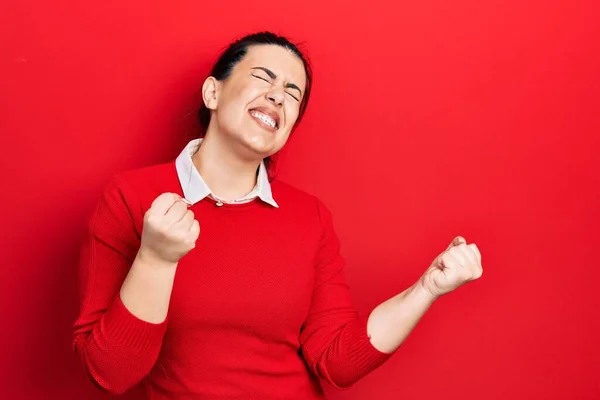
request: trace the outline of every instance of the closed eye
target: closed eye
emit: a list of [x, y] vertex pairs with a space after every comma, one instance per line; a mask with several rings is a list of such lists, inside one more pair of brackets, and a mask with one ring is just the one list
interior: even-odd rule
[[265, 78], [261, 77], [257, 75], [252, 74], [252, 76], [259, 79], [264, 81], [268, 83], [272, 83], [270, 81]]
[[[263, 77], [254, 74], [250, 74], [254, 77], [261, 80], [266, 82], [270, 84], [272, 84], [273, 83], [269, 80]], [[299, 99], [295, 96], [292, 94], [288, 92], [285, 93], [287, 94], [295, 100], [299, 102]]]
[[298, 101], [300, 100], [295, 96], [288, 92], [285, 93], [287, 94], [295, 100]]

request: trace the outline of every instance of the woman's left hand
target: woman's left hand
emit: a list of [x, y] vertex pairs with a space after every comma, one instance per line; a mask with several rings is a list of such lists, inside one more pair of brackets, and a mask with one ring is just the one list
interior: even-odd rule
[[438, 256], [420, 279], [420, 283], [435, 299], [452, 291], [466, 283], [481, 277], [483, 272], [482, 268], [480, 251], [475, 244], [467, 244], [463, 237], [458, 236], [452, 242], [445, 251]]

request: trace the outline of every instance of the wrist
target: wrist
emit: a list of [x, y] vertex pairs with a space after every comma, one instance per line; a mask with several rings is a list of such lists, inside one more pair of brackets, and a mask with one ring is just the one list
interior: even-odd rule
[[435, 302], [440, 296], [432, 291], [427, 284], [423, 276], [413, 285], [412, 290], [415, 294], [417, 296], [430, 303]]
[[152, 249], [142, 246], [139, 250], [137, 254], [136, 259], [143, 265], [147, 267], [156, 268], [172, 269], [176, 267], [178, 263], [172, 261], [166, 260], [157, 255]]

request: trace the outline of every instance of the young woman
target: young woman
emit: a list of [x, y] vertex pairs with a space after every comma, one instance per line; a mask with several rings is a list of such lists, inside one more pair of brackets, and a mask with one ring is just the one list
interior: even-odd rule
[[119, 394], [142, 382], [149, 399], [324, 399], [320, 379], [338, 388], [346, 388], [385, 362], [395, 351], [436, 298], [483, 274], [478, 248], [458, 236], [413, 285], [375, 308], [369, 315], [359, 316], [352, 305], [330, 212], [318, 199], [276, 179], [269, 179], [270, 157], [281, 149], [300, 120], [309, 100], [312, 72], [302, 53], [288, 39], [269, 33], [257, 33], [233, 42], [218, 60], [202, 88], [204, 105], [199, 115], [205, 131], [202, 139], [191, 141], [174, 162], [115, 174], [106, 188], [91, 219], [81, 258], [81, 311], [74, 328], [74, 346], [91, 378], [105, 390]]

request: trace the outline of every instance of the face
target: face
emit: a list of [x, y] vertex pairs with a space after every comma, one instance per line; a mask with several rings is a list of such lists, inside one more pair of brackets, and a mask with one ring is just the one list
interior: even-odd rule
[[203, 89], [205, 105], [212, 111], [211, 125], [223, 138], [248, 152], [251, 156], [264, 158], [278, 152], [287, 141], [298, 116], [306, 85], [306, 75], [302, 61], [290, 51], [277, 45], [256, 45], [248, 48], [246, 55], [233, 69], [232, 73], [226, 80], [218, 81], [211, 77], [206, 80]]

